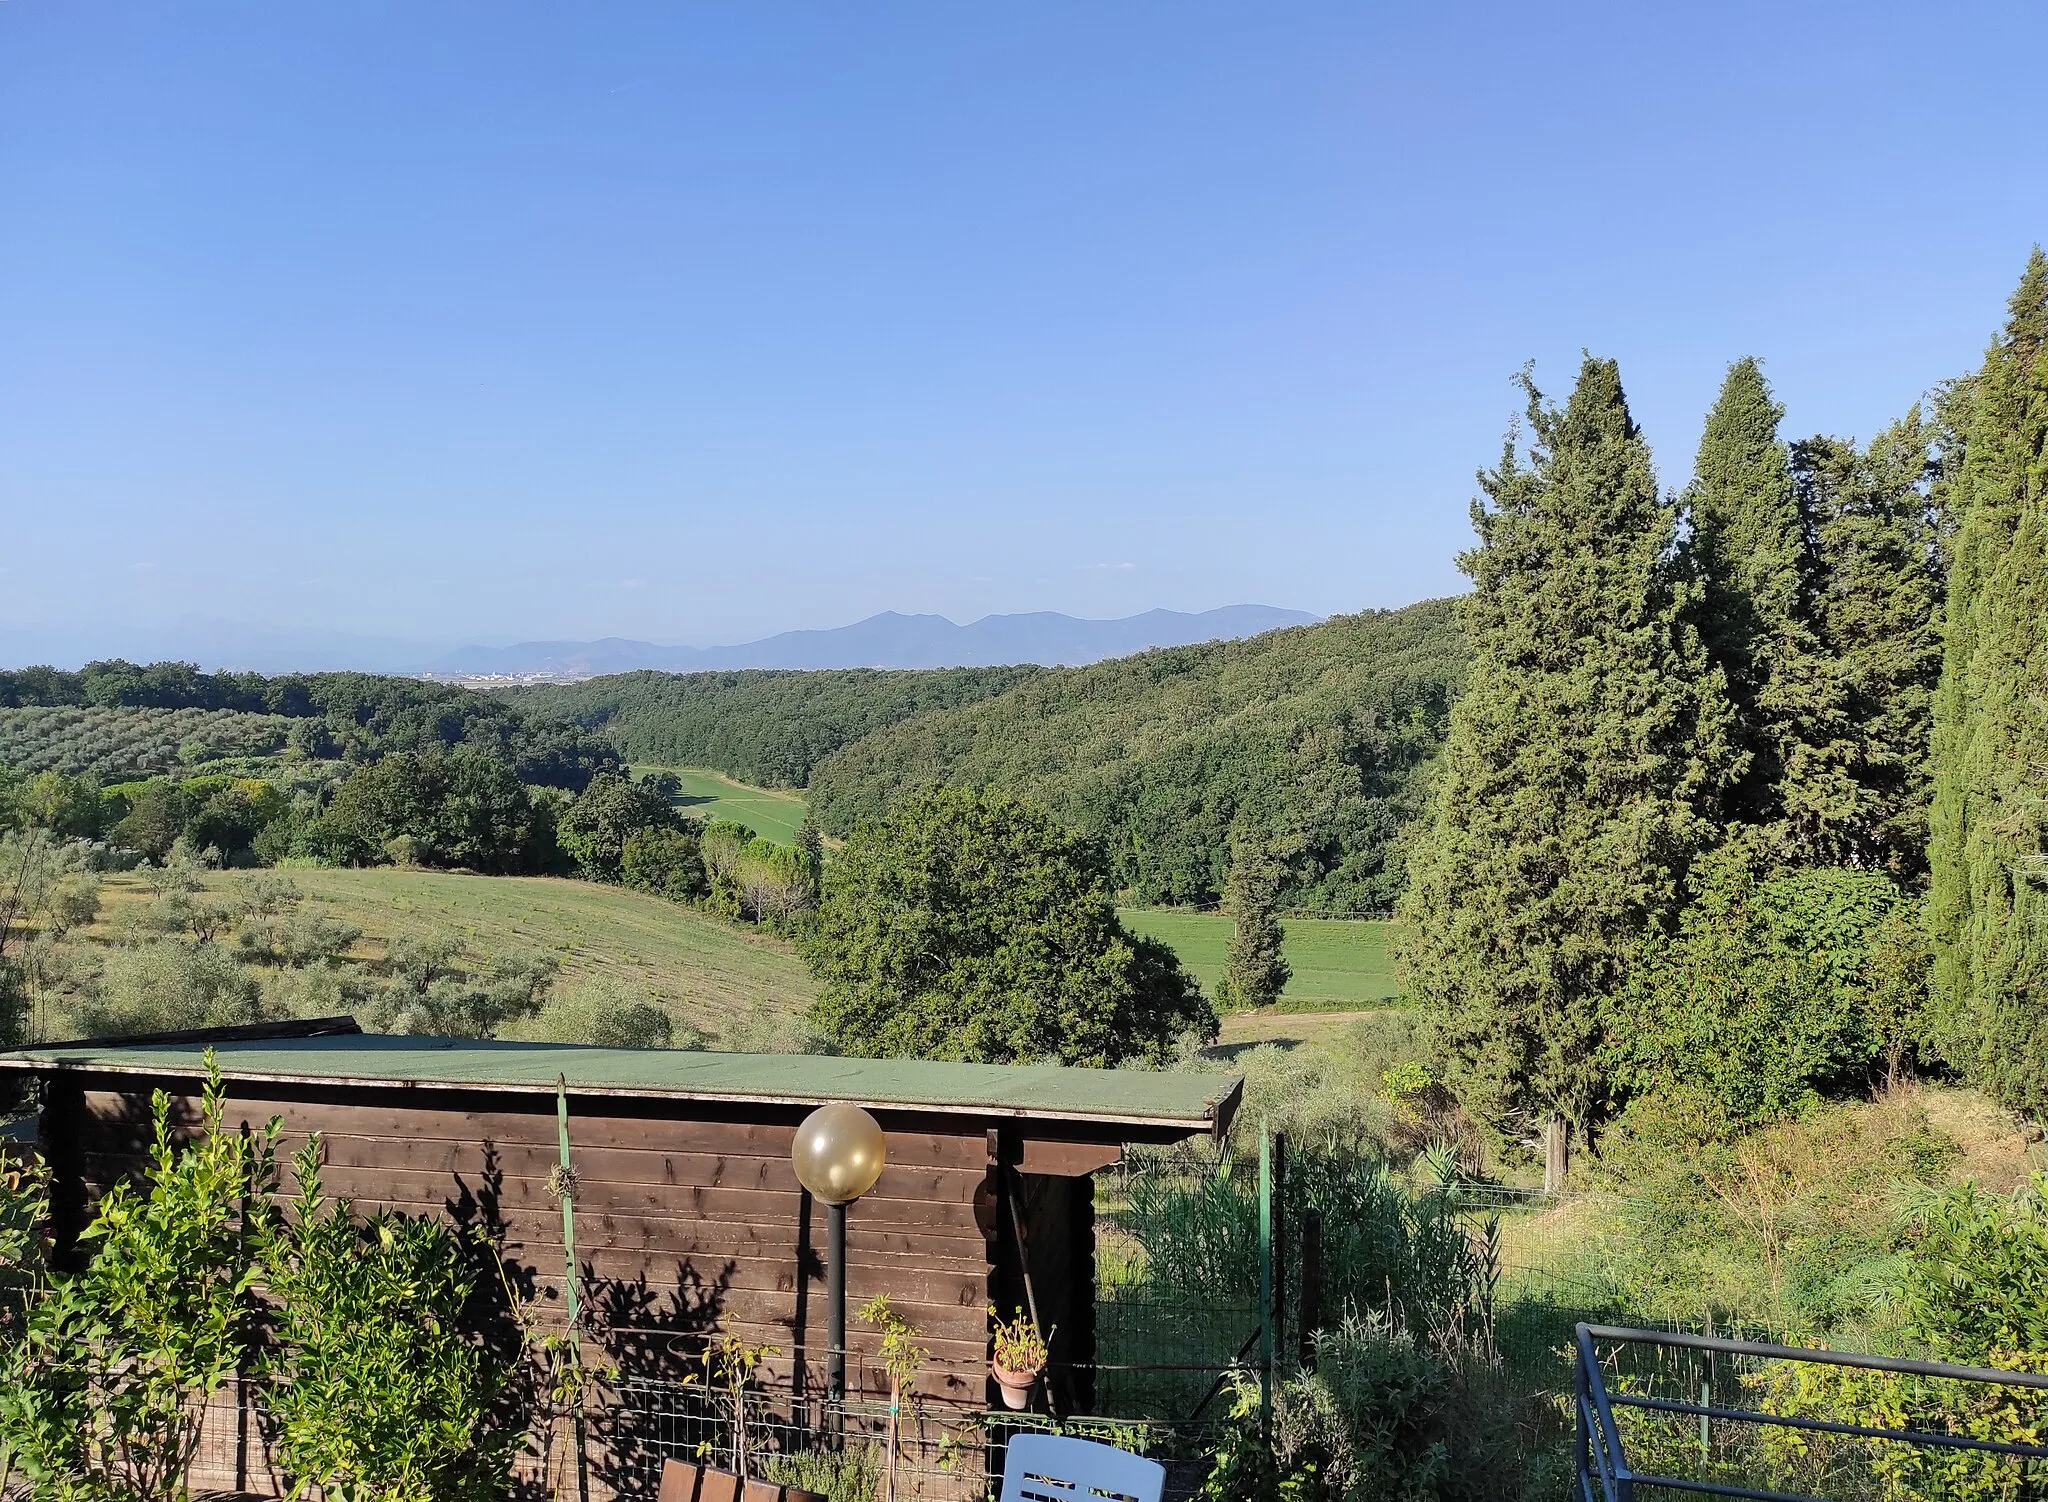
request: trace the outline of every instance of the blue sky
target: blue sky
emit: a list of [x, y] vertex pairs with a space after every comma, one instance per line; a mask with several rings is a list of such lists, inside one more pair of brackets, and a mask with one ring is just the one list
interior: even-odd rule
[[615, 634], [709, 643], [902, 608], [954, 616], [1045, 607], [1102, 616], [1253, 600], [1332, 613], [1454, 590], [1474, 469], [1496, 456], [1522, 362], [1561, 387], [1583, 347], [1617, 357], [1667, 484], [1683, 484], [1702, 413], [1730, 359], [1760, 354], [1797, 431], [1869, 432], [1980, 355], [2048, 211], [2038, 91], [2048, 7], [2004, 6], [941, 4], [556, 7], [527, 4], [86, 5], [6, 0], [0, 22], [0, 627], [156, 626], [186, 615], [456, 641]]

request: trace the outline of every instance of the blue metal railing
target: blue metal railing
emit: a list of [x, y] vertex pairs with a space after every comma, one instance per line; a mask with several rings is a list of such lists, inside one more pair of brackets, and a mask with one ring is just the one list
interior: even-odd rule
[[1887, 1428], [1719, 1406], [1706, 1388], [1698, 1404], [1610, 1389], [1596, 1345], [1649, 1346], [1744, 1358], [1816, 1364], [1945, 1379], [1989, 1386], [2048, 1390], [2048, 1375], [1675, 1333], [1580, 1323], [1576, 1328], [1574, 1387], [1576, 1469], [1580, 1502], [1637, 1502], [1638, 1487], [1765, 1502], [1823, 1502], [1811, 1496], [1715, 1481], [1634, 1471], [1613, 1411], [1622, 1408], [1699, 1418], [1704, 1425], [1726, 1421], [1941, 1450], [1970, 1451], [2016, 1458], [2025, 1463], [2048, 1459], [2048, 1448], [1921, 1430]]

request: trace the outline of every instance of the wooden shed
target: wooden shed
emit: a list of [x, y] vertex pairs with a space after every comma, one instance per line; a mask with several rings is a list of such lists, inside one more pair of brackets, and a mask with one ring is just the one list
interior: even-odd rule
[[[798, 1184], [789, 1158], [796, 1124], [821, 1102], [850, 1101], [872, 1110], [887, 1134], [887, 1170], [848, 1214], [848, 1307], [882, 1293], [920, 1327], [933, 1358], [922, 1391], [927, 1402], [973, 1409], [989, 1405], [988, 1310], [1036, 1307], [1041, 1327], [1055, 1327], [1051, 1399], [1069, 1412], [1089, 1410], [1094, 1340], [1094, 1173], [1117, 1162], [1126, 1143], [1166, 1143], [1224, 1130], [1242, 1087], [1237, 1075], [627, 1049], [334, 1032], [282, 1037], [231, 1030], [217, 1035], [51, 1045], [0, 1055], [0, 1069], [41, 1078], [40, 1144], [54, 1171], [53, 1219], [60, 1256], [74, 1242], [104, 1187], [141, 1167], [153, 1090], [166, 1090], [181, 1121], [196, 1121], [206, 1049], [215, 1051], [234, 1126], [282, 1120], [284, 1152], [318, 1132], [328, 1194], [488, 1228], [544, 1318], [558, 1319], [564, 1274], [562, 1214], [547, 1179], [559, 1160], [557, 1078], [566, 1081], [582, 1300], [624, 1382], [671, 1380], [693, 1337], [731, 1333], [780, 1352], [762, 1368], [771, 1386], [799, 1397], [817, 1392], [825, 1364], [825, 1216]], [[879, 1391], [873, 1332], [849, 1322], [849, 1385]]]

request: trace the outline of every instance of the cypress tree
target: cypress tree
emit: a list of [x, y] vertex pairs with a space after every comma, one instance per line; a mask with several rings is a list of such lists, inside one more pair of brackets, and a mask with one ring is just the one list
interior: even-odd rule
[[1933, 1021], [1937, 1045], [1950, 1062], [2009, 1107], [2037, 1114], [2048, 1112], [2048, 697], [2048, 327], [2048, 261], [2037, 246], [2009, 306], [2008, 319], [1968, 392], [1968, 424], [1962, 466], [1951, 488], [1959, 527], [1950, 576], [1944, 666], [1935, 708], [1935, 784], [1931, 817], [1929, 914], [1934, 956]]
[[1566, 1130], [1595, 1116], [1607, 1099], [1598, 1054], [1611, 1004], [1647, 926], [1670, 921], [1688, 863], [1709, 832], [1699, 812], [1726, 782], [1729, 717], [1719, 672], [1709, 668], [1689, 616], [1695, 591], [1676, 557], [1677, 509], [1659, 493], [1649, 450], [1630, 415], [1615, 363], [1587, 357], [1565, 408], [1552, 408], [1524, 377], [1533, 442], [1525, 459], [1511, 434], [1499, 467], [1479, 477], [1487, 498], [1472, 507], [1479, 544], [1458, 559], [1475, 586], [1459, 605], [1471, 659], [1466, 687], [1455, 707], [1401, 909], [1409, 934], [1402, 953], [1408, 988], [1429, 1011], [1446, 1081], [1495, 1133], [1517, 1137], [1543, 1125], [1556, 1167]]
[[1233, 920], [1233, 931], [1227, 952], [1225, 973], [1218, 991], [1220, 1004], [1233, 1008], [1261, 1007], [1277, 1001], [1292, 971], [1282, 952], [1284, 934], [1275, 909], [1281, 874], [1277, 863], [1262, 854], [1241, 850], [1233, 861], [1221, 906]]
[[1833, 437], [1814, 437], [1793, 445], [1792, 466], [1801, 509], [1816, 546], [1819, 585], [1814, 598], [1814, 623], [1834, 669], [1842, 700], [1849, 755], [1842, 765], [1851, 785], [1837, 813], [1820, 831], [1818, 855], [1828, 863], [1882, 871], [1905, 883], [1925, 874], [1933, 696], [1941, 666], [1944, 587], [1939, 531], [1928, 490], [1935, 428], [1917, 408], [1862, 449]]
[[1685, 504], [1693, 527], [1687, 551], [1699, 581], [1697, 616], [1708, 660], [1726, 675], [1739, 768], [1724, 809], [1738, 839], [1746, 832], [1764, 857], [1799, 864], [1826, 864], [1837, 858], [1856, 805], [1856, 787], [1847, 767], [1855, 752], [1841, 684], [1815, 628], [1816, 558], [1787, 448], [1778, 435], [1783, 416], [1754, 358], [1733, 364], [1705, 426]]

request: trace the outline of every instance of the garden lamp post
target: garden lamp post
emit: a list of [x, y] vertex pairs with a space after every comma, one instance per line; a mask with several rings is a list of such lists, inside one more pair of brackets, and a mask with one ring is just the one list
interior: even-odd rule
[[828, 1209], [827, 1320], [828, 1332], [828, 1396], [837, 1401], [845, 1396], [846, 1312], [845, 1285], [845, 1234], [847, 1205], [873, 1187], [886, 1163], [884, 1134], [872, 1114], [856, 1105], [837, 1103], [815, 1109], [797, 1128], [792, 1150], [793, 1165], [800, 1183]]

